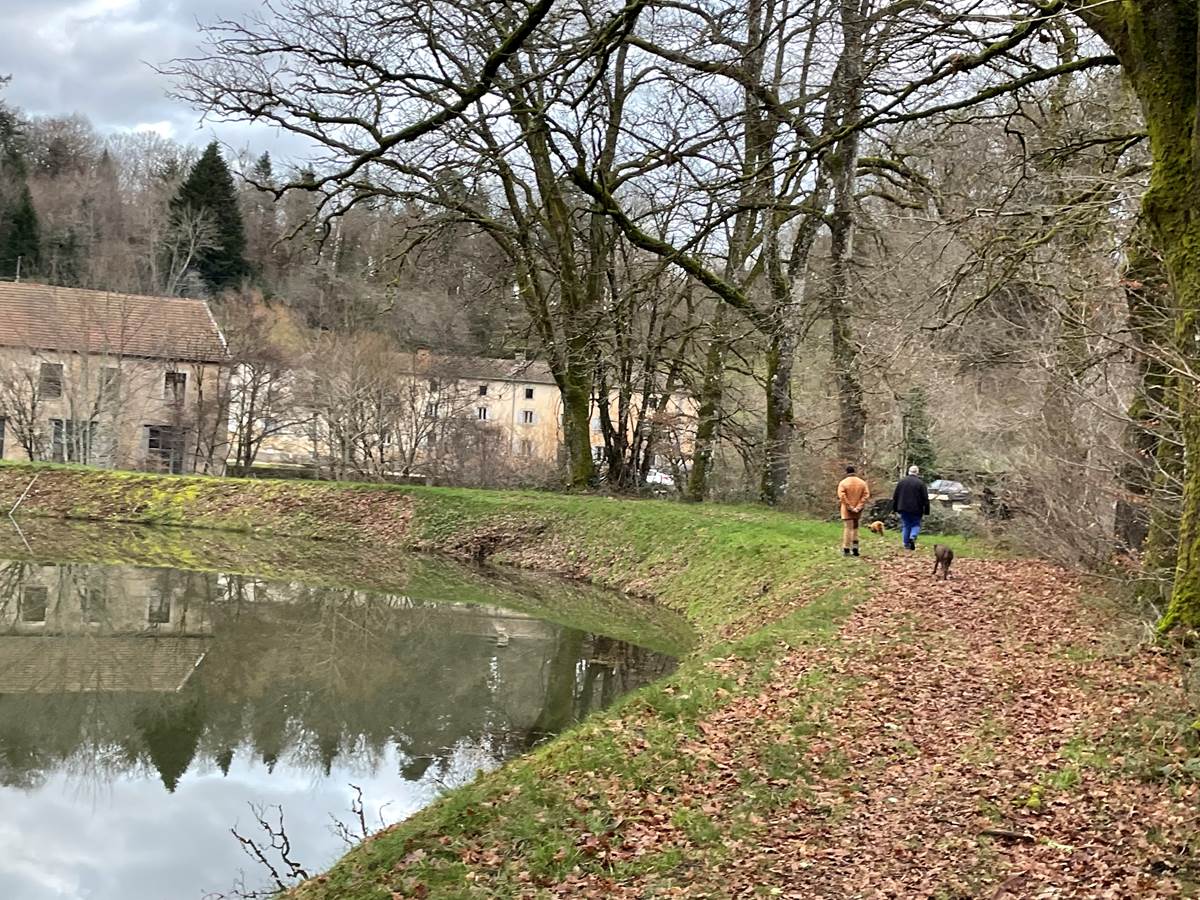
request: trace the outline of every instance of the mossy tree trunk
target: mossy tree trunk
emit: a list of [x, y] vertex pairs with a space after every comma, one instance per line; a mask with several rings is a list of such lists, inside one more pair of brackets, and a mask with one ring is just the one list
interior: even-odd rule
[[685, 496], [689, 501], [700, 502], [704, 500], [708, 490], [714, 452], [718, 436], [723, 397], [725, 358], [724, 308], [718, 305], [711, 326], [711, 334], [705, 358], [705, 365], [697, 415], [697, 426], [693, 451], [692, 466], [688, 474]]
[[[1074, 4], [1081, 15], [1113, 49], [1138, 96], [1147, 125], [1152, 156], [1150, 184], [1143, 201], [1143, 214], [1161, 250], [1174, 299], [1173, 346], [1181, 364], [1192, 367], [1197, 359], [1197, 324], [1200, 319], [1200, 129], [1197, 122], [1197, 80], [1198, 12], [1195, 0], [1142, 0], [1138, 3], [1092, 4], [1080, 1]], [[1174, 583], [1168, 609], [1161, 626], [1164, 630], [1176, 625], [1200, 629], [1200, 384], [1186, 373], [1176, 380], [1174, 395], [1183, 442], [1184, 463], [1180, 529]]]

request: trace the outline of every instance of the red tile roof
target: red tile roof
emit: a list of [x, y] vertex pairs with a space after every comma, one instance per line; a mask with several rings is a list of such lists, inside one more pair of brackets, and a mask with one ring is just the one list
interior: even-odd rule
[[224, 339], [206, 303], [200, 300], [123, 294], [29, 283], [0, 282], [0, 346], [69, 352], [80, 352], [192, 362], [222, 362], [227, 354]]

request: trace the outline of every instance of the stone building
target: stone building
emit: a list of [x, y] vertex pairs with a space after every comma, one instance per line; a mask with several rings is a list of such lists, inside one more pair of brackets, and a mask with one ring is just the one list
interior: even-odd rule
[[0, 283], [0, 459], [53, 461], [170, 472], [222, 472], [228, 443], [223, 384], [227, 362], [225, 340], [204, 300], [131, 295], [25, 283]]

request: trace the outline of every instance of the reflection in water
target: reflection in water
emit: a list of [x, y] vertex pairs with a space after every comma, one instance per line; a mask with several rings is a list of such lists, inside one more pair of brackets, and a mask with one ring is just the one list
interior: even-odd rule
[[[391, 821], [427, 803], [441, 787], [463, 782], [670, 668], [671, 659], [638, 647], [497, 608], [429, 602], [406, 596], [272, 582], [241, 576], [113, 566], [0, 562], [0, 798], [8, 825], [0, 825], [0, 841], [14, 852], [0, 862], [0, 895], [26, 898], [77, 897], [160, 900], [228, 886], [242, 862], [226, 829], [245, 813], [245, 802], [284, 803], [294, 838], [308, 840], [311, 865], [327, 863], [340, 844], [322, 823], [345, 806], [346, 782], [353, 777]], [[112, 846], [89, 863], [80, 859], [80, 841]], [[36, 832], [52, 827], [50, 846]]]

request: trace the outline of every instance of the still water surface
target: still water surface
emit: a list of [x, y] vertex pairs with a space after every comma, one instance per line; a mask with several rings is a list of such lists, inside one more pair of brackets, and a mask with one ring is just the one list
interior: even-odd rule
[[230, 835], [230, 827], [251, 835], [256, 827], [249, 804], [281, 807], [297, 858], [315, 871], [345, 850], [332, 819], [355, 825], [349, 810], [354, 784], [362, 788], [369, 826], [398, 821], [430, 802], [438, 793], [516, 755], [629, 690], [671, 670], [670, 656], [480, 601], [476, 591], [470, 604], [407, 595], [199, 571], [39, 561], [0, 561], [0, 896], [9, 900], [175, 900], [231, 890], [242, 871], [248, 888], [261, 886], [262, 874]]

